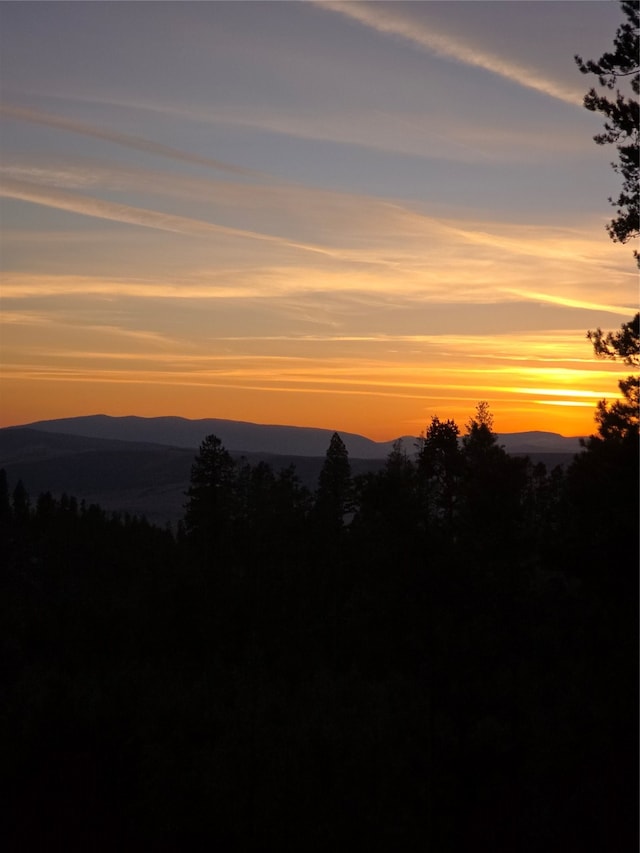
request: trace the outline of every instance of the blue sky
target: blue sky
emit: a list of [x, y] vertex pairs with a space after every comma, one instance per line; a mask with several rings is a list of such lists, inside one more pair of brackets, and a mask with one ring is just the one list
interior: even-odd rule
[[614, 2], [269, 2], [264, 2], [5, 3], [0, 7], [2, 261], [3, 274], [2, 391], [4, 424], [90, 413], [207, 416], [349, 429], [382, 439], [424, 428], [433, 414], [465, 421], [480, 398], [490, 401], [499, 431], [542, 427], [569, 434], [589, 432], [597, 399], [615, 395], [619, 367], [594, 360], [584, 332], [598, 325], [615, 329], [637, 309], [637, 280], [630, 248], [612, 244], [604, 229], [619, 182], [609, 164], [616, 154], [592, 142], [602, 123], [580, 105], [593, 81], [579, 74], [572, 55], [596, 58], [610, 47], [622, 13]]

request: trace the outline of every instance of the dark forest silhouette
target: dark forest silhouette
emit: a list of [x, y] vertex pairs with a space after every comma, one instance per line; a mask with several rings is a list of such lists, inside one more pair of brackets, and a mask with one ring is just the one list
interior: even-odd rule
[[594, 436], [566, 470], [552, 470], [509, 455], [497, 443], [488, 406], [481, 403], [461, 438], [456, 423], [433, 418], [415, 449], [396, 445], [381, 471], [352, 478], [345, 444], [333, 434], [315, 494], [301, 485], [294, 470], [233, 460], [215, 436], [206, 437], [194, 462], [183, 522], [176, 536], [136, 518], [114, 516], [70, 498], [42, 495], [32, 505], [21, 484], [1, 487], [3, 680], [4, 825], [15, 848], [33, 849], [58, 843], [82, 850], [136, 844], [152, 850], [223, 848], [348, 849], [356, 844], [431, 850], [631, 850], [637, 837], [637, 418], [627, 431]]

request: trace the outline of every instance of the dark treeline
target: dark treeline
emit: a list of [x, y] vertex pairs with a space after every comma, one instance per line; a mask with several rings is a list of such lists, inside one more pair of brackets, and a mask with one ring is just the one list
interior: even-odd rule
[[592, 438], [568, 469], [550, 471], [505, 453], [497, 443], [487, 406], [480, 404], [462, 437], [455, 422], [433, 419], [416, 449], [396, 446], [381, 471], [353, 478], [345, 446], [336, 433], [331, 441], [315, 494], [302, 487], [293, 468], [275, 473], [268, 465], [234, 461], [214, 435], [206, 438], [194, 463], [183, 522], [176, 536], [136, 518], [114, 516], [66, 497], [41, 496], [32, 505], [21, 484], [0, 484], [3, 667], [2, 740], [4, 827], [14, 848], [106, 850], [134, 844], [145, 850], [256, 849], [328, 850], [374, 845], [383, 849], [442, 851], [623, 851], [637, 849], [637, 700], [638, 456], [637, 427]]

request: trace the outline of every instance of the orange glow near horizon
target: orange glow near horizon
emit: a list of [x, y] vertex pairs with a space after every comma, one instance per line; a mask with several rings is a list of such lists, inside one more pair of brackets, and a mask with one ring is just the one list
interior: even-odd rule
[[[175, 204], [188, 195], [196, 201], [197, 216], [170, 215], [50, 186], [90, 179], [72, 163], [66, 163], [64, 175], [41, 169], [30, 181], [6, 179], [5, 193], [16, 203], [37, 203], [38, 215], [53, 223], [59, 215], [83, 215], [86, 231], [41, 230], [35, 245], [28, 230], [5, 230], [3, 244], [22, 258], [22, 266], [4, 273], [1, 396], [2, 426], [90, 414], [204, 417], [316, 427], [359, 433], [378, 441], [422, 432], [434, 416], [454, 419], [462, 430], [481, 399], [490, 403], [497, 432], [543, 430], [569, 435], [590, 435], [599, 398], [615, 399], [621, 366], [595, 360], [585, 329], [617, 326], [632, 314], [630, 294], [636, 282], [598, 222], [584, 221], [581, 226], [515, 225], [507, 221], [433, 217], [426, 208], [370, 196], [280, 183], [243, 185], [136, 169], [117, 175], [124, 189], [149, 192], [158, 187]], [[212, 223], [246, 208], [248, 227], [241, 230]], [[96, 167], [90, 178], [109, 187], [110, 172]], [[198, 206], [203, 197], [214, 199], [205, 222]]]
[[[211, 418], [328, 428], [381, 440], [421, 433], [435, 416], [454, 419], [462, 431], [481, 400], [489, 402], [497, 432], [544, 430], [569, 436], [592, 434], [597, 401], [616, 398], [625, 366], [596, 360], [585, 332], [590, 329], [616, 330], [637, 311], [637, 276], [631, 246], [612, 244], [605, 227], [619, 178], [610, 169], [611, 153], [592, 143], [602, 119], [580, 107], [587, 84], [571, 59], [576, 52], [592, 56], [614, 33], [619, 11], [606, 3], [583, 3], [579, 29], [567, 4], [515, 4], [507, 17], [502, 4], [475, 5], [473, 16], [459, 3], [372, 4], [256, 4], [250, 16], [240, 3], [159, 3], [151, 25], [137, 4], [38, 4], [36, 27], [29, 4], [6, 4], [0, 36], [3, 65], [0, 262], [1, 268], [0, 426], [93, 414]], [[189, 51], [175, 34], [189, 34]]]
[[93, 380], [61, 381], [62, 389], [46, 380], [34, 380], [28, 389], [6, 386], [3, 395], [3, 427], [45, 420], [95, 414], [149, 417], [176, 415], [192, 419], [213, 418], [314, 427], [361, 434], [378, 441], [386, 441], [402, 435], [417, 435], [427, 427], [433, 415], [454, 419], [462, 429], [474, 412], [476, 403], [488, 397], [498, 433], [534, 430], [557, 432], [566, 436], [585, 435], [593, 433], [595, 405], [569, 400], [533, 400], [529, 405], [518, 401], [491, 400], [491, 394], [479, 394], [461, 401], [457, 398], [429, 398], [408, 400], [403, 396], [392, 398], [362, 392], [355, 394], [345, 392], [339, 396], [331, 391], [307, 391], [275, 389], [217, 388], [201, 386], [196, 389], [184, 384], [151, 386], [142, 379], [96, 385]]
[[[139, 278], [113, 276], [111, 256], [105, 257], [100, 234], [72, 254], [64, 240], [56, 263], [69, 272], [11, 272], [3, 280], [2, 391], [2, 426], [97, 413], [115, 415], [207, 417], [317, 427], [359, 433], [378, 441], [422, 432], [434, 416], [454, 419], [462, 430], [481, 399], [490, 403], [497, 432], [543, 430], [574, 436], [593, 433], [597, 400], [616, 398], [621, 365], [595, 360], [584, 330], [608, 322], [615, 328], [625, 318], [629, 279], [625, 267], [608, 244], [596, 243], [594, 266], [580, 260], [588, 245], [583, 235], [572, 235], [581, 278], [570, 277], [567, 266], [553, 257], [554, 230], [522, 240], [523, 258], [513, 257], [516, 241], [510, 238], [505, 255], [501, 245], [504, 227], [494, 223], [495, 240], [490, 239], [488, 222], [475, 244], [471, 225], [465, 226], [468, 252], [480, 252], [461, 266], [447, 226], [439, 224], [439, 242], [425, 256], [422, 229], [415, 240], [416, 214], [379, 204], [385, 226], [407, 229], [396, 233], [400, 262], [389, 263], [376, 230], [368, 247], [371, 261], [304, 262], [285, 256], [282, 266], [264, 266], [263, 249], [216, 271], [194, 267], [200, 243], [172, 243], [171, 263], [183, 262], [181, 270], [161, 269], [166, 238], [142, 236], [135, 255]], [[534, 281], [542, 277], [564, 279], [563, 294], [534, 289]], [[600, 283], [603, 267], [617, 272], [605, 297]], [[333, 202], [362, 209], [361, 199], [323, 199], [331, 211]], [[90, 275], [72, 273], [75, 265], [97, 267]], [[502, 325], [524, 331], [498, 332]]]
[[[564, 334], [555, 341], [556, 364], [550, 364], [548, 336], [497, 336], [491, 340], [453, 337], [423, 340], [424, 354], [415, 351], [415, 342], [396, 341], [395, 351], [389, 352], [389, 342], [371, 344], [364, 353], [321, 358], [323, 351], [344, 347], [344, 343], [308, 343], [307, 356], [285, 354], [291, 342], [255, 342], [261, 354], [182, 352], [150, 351], [128, 352], [101, 347], [91, 351], [57, 348], [45, 337], [27, 353], [3, 360], [2, 427], [42, 420], [101, 413], [115, 416], [134, 415], [149, 417], [175, 415], [196, 419], [209, 417], [326, 428], [359, 433], [376, 440], [388, 440], [401, 435], [417, 435], [428, 426], [432, 416], [455, 419], [462, 430], [480, 400], [487, 400], [494, 415], [496, 432], [543, 430], [569, 435], [587, 435], [594, 431], [593, 417], [598, 400], [616, 398], [620, 366], [590, 358], [583, 336]], [[492, 349], [485, 362], [483, 348]], [[101, 336], [94, 330], [94, 344]]]

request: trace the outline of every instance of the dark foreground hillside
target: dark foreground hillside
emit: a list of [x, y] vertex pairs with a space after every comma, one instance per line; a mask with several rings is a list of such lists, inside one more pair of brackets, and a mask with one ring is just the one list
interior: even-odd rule
[[627, 851], [637, 847], [637, 441], [594, 442], [563, 474], [505, 454], [481, 422], [458, 444], [455, 425], [434, 420], [415, 462], [396, 447], [380, 470], [354, 476], [345, 447], [334, 435], [313, 492], [291, 470], [234, 460], [213, 435], [203, 443], [191, 476], [184, 523], [177, 536], [134, 518], [115, 517], [68, 497], [27, 496], [22, 486], [0, 489], [2, 678], [3, 832], [13, 850], [110, 850], [417, 849], [429, 851]]

